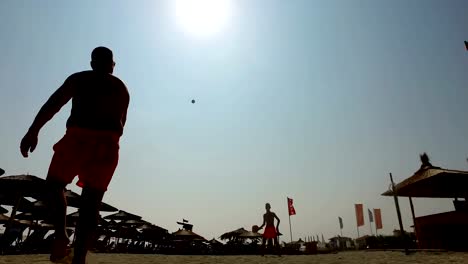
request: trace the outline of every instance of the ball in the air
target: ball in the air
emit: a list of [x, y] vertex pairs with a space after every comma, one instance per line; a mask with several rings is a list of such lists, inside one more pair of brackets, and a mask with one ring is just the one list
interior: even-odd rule
[[194, 104], [195, 102], [194, 98], [193, 100], [192, 98], [191, 103]]
[[259, 227], [257, 225], [253, 225], [252, 227], [252, 231], [253, 233], [257, 233], [259, 231]]

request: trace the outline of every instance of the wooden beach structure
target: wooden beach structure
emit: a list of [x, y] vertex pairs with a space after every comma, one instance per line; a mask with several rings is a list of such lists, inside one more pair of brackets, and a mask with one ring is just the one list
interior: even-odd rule
[[[451, 170], [433, 166], [430, 162], [426, 154], [421, 155], [422, 164], [419, 170], [415, 172], [412, 176], [395, 185], [393, 190], [391, 189], [381, 194], [384, 196], [408, 197], [418, 245], [419, 249], [442, 249], [460, 251], [468, 251], [468, 244], [465, 242], [468, 237], [468, 171]], [[413, 198], [449, 198], [453, 200], [455, 210], [448, 212], [416, 217], [414, 211]], [[398, 205], [396, 210], [399, 211]]]

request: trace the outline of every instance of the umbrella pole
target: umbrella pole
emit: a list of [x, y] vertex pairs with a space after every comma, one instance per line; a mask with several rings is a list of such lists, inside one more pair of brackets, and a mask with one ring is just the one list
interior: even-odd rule
[[3, 247], [7, 245], [4, 245], [4, 238], [6, 233], [7, 235], [9, 231], [14, 220], [16, 213], [21, 201], [22, 197], [22, 193], [20, 191], [17, 195], [17, 197], [16, 201], [9, 219], [5, 227], [4, 234], [0, 240], [0, 248], [3, 252]]
[[390, 177], [392, 189], [392, 191], [394, 198], [399, 223], [401, 235], [403, 239], [403, 242], [406, 256], [407, 255], [409, 255], [408, 247], [406, 241], [406, 237], [402, 222], [401, 214], [399, 205], [398, 198], [396, 193], [395, 186], [392, 175], [390, 172]]

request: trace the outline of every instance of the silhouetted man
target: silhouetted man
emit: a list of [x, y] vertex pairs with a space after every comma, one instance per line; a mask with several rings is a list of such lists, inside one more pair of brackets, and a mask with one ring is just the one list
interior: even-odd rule
[[77, 185], [83, 188], [82, 193], [82, 203], [80, 208], [73, 263], [78, 264], [85, 263], [88, 248], [93, 239], [99, 216], [99, 208], [104, 194], [110, 182], [118, 162], [119, 148], [119, 139], [123, 133], [129, 102], [129, 93], [124, 83], [118, 78], [112, 75], [115, 64], [111, 50], [104, 47], [97, 47], [91, 53], [91, 64], [92, 70], [75, 73], [68, 77], [62, 86], [56, 90], [40, 110], [28, 131], [21, 142], [20, 148], [23, 156], [28, 158], [28, 151], [33, 152], [37, 145], [39, 131], [71, 98], [72, 102], [71, 114], [66, 123], [67, 130], [65, 136], [53, 146], [54, 153], [47, 176], [47, 182], [48, 204], [52, 212], [52, 220], [55, 226], [55, 239], [52, 246], [51, 261], [56, 262], [67, 256], [67, 248], [69, 241], [66, 231], [66, 200], [64, 194], [65, 187], [78, 175], [79, 179]]
[[[278, 239], [279, 229], [280, 220], [275, 213], [270, 211], [271, 207], [269, 203], [266, 203], [265, 207], [266, 211], [266, 212], [263, 216], [263, 223], [259, 228], [259, 230], [263, 228], [266, 225], [263, 235], [261, 250], [262, 252], [262, 256], [264, 255], [265, 245], [268, 239], [274, 239], [274, 243], [279, 255], [281, 255], [280, 251], [280, 247]], [[275, 218], [277, 220], [277, 224], [275, 228], [274, 222]]]

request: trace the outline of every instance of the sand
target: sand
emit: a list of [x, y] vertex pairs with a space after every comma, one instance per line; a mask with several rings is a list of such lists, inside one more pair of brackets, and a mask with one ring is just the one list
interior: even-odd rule
[[[449, 264], [468, 263], [468, 253], [417, 253], [407, 256], [399, 252], [342, 252], [337, 254], [319, 255], [285, 256], [281, 257], [273, 256], [269, 256], [264, 257], [258, 256], [190, 256], [156, 255], [115, 254], [90, 254], [88, 264], [112, 264], [137, 263], [141, 264], [152, 263], [168, 263], [207, 264], [215, 264], [219, 263], [224, 264], [238, 263], [243, 264], [274, 264], [278, 263], [291, 264], [304, 264], [308, 263], [327, 264], [343, 264], [347, 263], [352, 264], [368, 263], [375, 264], [417, 264]], [[0, 256], [0, 264], [13, 263], [50, 263], [47, 255], [19, 255], [15, 256]]]

